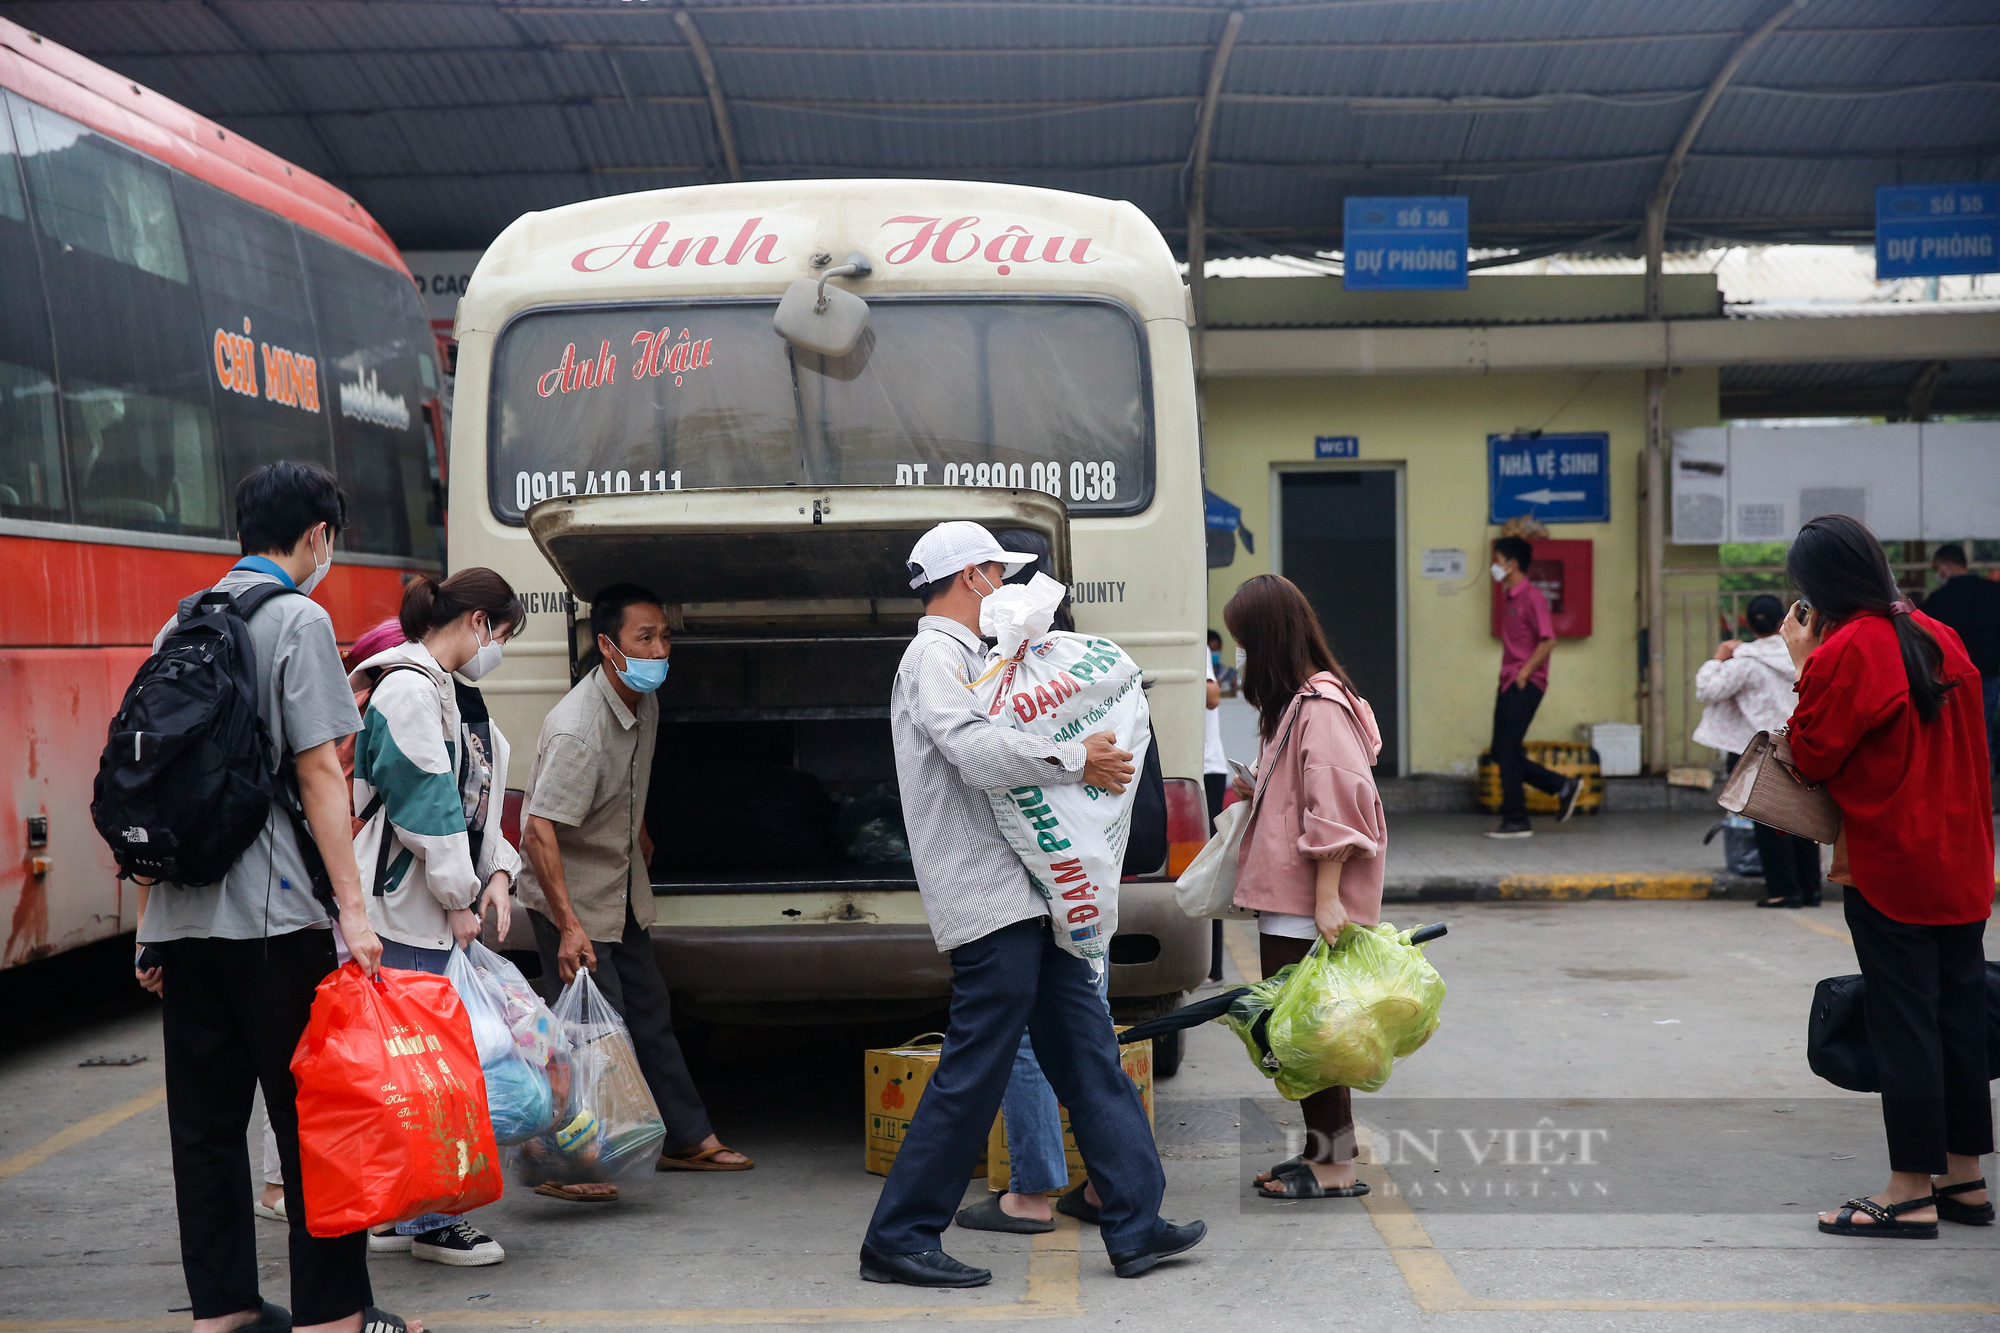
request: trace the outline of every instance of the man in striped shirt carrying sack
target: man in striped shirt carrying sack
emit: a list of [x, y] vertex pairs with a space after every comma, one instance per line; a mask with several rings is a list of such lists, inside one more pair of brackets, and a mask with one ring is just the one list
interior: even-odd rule
[[968, 1288], [991, 1282], [991, 1271], [964, 1265], [943, 1252], [940, 1237], [953, 1218], [1006, 1088], [1023, 1031], [1030, 1032], [1044, 1070], [1071, 1116], [1078, 1142], [1102, 1201], [1100, 1227], [1115, 1273], [1132, 1278], [1200, 1242], [1203, 1223], [1174, 1224], [1158, 1216], [1165, 1182], [1139, 1095], [1120, 1067], [1116, 1038], [1088, 962], [1057, 944], [1048, 909], [996, 821], [988, 790], [1084, 783], [1118, 794], [1133, 778], [1132, 757], [1106, 732], [1067, 742], [991, 725], [970, 689], [986, 665], [979, 629], [981, 602], [1034, 556], [1005, 551], [982, 526], [962, 521], [939, 524], [918, 541], [909, 561], [910, 581], [927, 611], [898, 668], [891, 697], [891, 728], [912, 859], [935, 943], [952, 961], [951, 1019], [939, 1060], [883, 1189], [859, 1256], [865, 1281]]

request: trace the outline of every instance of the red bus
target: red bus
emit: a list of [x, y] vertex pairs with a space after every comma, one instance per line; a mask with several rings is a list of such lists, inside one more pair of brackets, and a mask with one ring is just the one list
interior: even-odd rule
[[387, 235], [349, 196], [183, 107], [14, 24], [0, 19], [0, 924], [2, 968], [134, 929], [135, 897], [93, 829], [87, 807], [108, 719], [175, 600], [214, 581], [236, 558], [231, 495], [245, 472], [278, 457], [315, 461], [334, 469], [350, 497], [352, 526], [318, 595], [344, 641], [396, 609], [405, 572], [442, 566], [440, 374], [435, 343], [405, 266]]

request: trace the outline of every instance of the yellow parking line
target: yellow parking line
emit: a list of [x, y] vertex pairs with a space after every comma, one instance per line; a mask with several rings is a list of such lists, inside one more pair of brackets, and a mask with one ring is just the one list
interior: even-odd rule
[[1408, 1202], [1397, 1192], [1386, 1170], [1377, 1165], [1359, 1165], [1358, 1173], [1372, 1188], [1362, 1201], [1421, 1312], [1428, 1313], [1459, 1312], [1733, 1312], [1904, 1314], [2000, 1314], [2000, 1304], [1826, 1301], [1615, 1300], [1586, 1298], [1528, 1299], [1490, 1299], [1473, 1296], [1466, 1290]]
[[1848, 931], [1826, 924], [1814, 917], [1807, 915], [1802, 911], [1785, 911], [1786, 918], [1802, 927], [1820, 934], [1851, 944], [1853, 939]]
[[[146, 1093], [77, 1123], [22, 1151], [0, 1161], [0, 1181], [20, 1173], [75, 1145], [100, 1135], [118, 1124], [164, 1102], [166, 1089], [161, 1085]], [[10, 1327], [0, 1323], [0, 1328]]]
[[1226, 951], [1244, 983], [1254, 982], [1262, 979], [1263, 973], [1254, 942], [1256, 923], [1239, 920], [1224, 921], [1224, 942]]
[[[1025, 1297], [1019, 1302], [985, 1305], [828, 1307], [824, 1308], [568, 1309], [524, 1310], [495, 1309], [428, 1311], [419, 1316], [427, 1326], [459, 1328], [515, 1328], [534, 1323], [565, 1328], [717, 1327], [755, 1325], [794, 1326], [901, 1322], [905, 1321], [990, 1322], [1082, 1317], [1079, 1272], [1078, 1226], [1075, 1220], [1058, 1214], [1056, 1231], [1036, 1235], [1031, 1243]], [[186, 1321], [171, 1317], [161, 1319], [116, 1320], [0, 1321], [0, 1333], [184, 1333]]]

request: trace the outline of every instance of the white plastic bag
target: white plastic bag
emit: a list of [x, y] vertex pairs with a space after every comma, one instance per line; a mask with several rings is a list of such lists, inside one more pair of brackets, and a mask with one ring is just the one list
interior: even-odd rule
[[[478, 967], [466, 949], [451, 948], [445, 974], [457, 991], [469, 1019], [486, 1086], [488, 1111], [497, 1145], [515, 1144], [548, 1130], [557, 1110], [544, 1068], [531, 1063], [517, 1043], [507, 1018], [508, 996], [490, 969]], [[511, 970], [511, 966], [475, 942], [472, 947]]]
[[1151, 735], [1140, 670], [1114, 642], [1100, 637], [1052, 630], [1053, 616], [1067, 589], [1039, 573], [1027, 585], [1009, 585], [986, 597], [981, 609], [981, 630], [999, 641], [973, 691], [978, 708], [996, 725], [1068, 742], [1099, 732], [1112, 731], [1119, 747], [1133, 754], [1134, 779], [1121, 794], [1078, 783], [998, 789], [988, 793], [1000, 830], [1026, 866], [1032, 882], [1047, 901], [1058, 944], [1073, 955], [1095, 962], [1105, 958], [1117, 923], [1117, 892], [1130, 826], [1132, 801]]
[[565, 1103], [550, 1130], [522, 1143], [512, 1156], [517, 1178], [523, 1184], [605, 1182], [654, 1167], [665, 1138], [665, 1125], [639, 1068], [629, 1032], [622, 1018], [596, 987], [586, 968], [561, 993], [553, 1011], [567, 1050], [550, 1067], [552, 1082], [562, 1083]]

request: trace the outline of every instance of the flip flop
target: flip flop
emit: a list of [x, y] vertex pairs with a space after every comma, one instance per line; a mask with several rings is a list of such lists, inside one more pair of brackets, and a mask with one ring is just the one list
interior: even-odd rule
[[748, 1158], [740, 1163], [719, 1163], [712, 1160], [718, 1154], [735, 1151], [722, 1144], [684, 1157], [676, 1157], [663, 1152], [655, 1166], [658, 1171], [736, 1172], [751, 1170], [756, 1163]]
[[534, 1188], [536, 1194], [572, 1202], [593, 1203], [605, 1203], [617, 1201], [619, 1196], [615, 1189], [609, 1194], [587, 1193], [575, 1193], [575, 1186], [551, 1182], [546, 1182]]
[[372, 1306], [366, 1306], [362, 1311], [359, 1333], [408, 1333], [408, 1323], [400, 1317]]
[[[1936, 1204], [1935, 1194], [1886, 1206], [1866, 1197], [1851, 1199], [1839, 1209], [1834, 1223], [1819, 1221], [1818, 1228], [1822, 1233], [1862, 1237], [1936, 1239], [1939, 1233], [1937, 1222], [1907, 1222], [1900, 1220], [1900, 1214]], [[1852, 1220], [1857, 1211], [1875, 1220], [1867, 1224], [1855, 1225]]]
[[1060, 1196], [1055, 1206], [1057, 1211], [1072, 1217], [1085, 1224], [1096, 1226], [1101, 1225], [1101, 1211], [1099, 1207], [1090, 1203], [1087, 1196], [1088, 1181], [1077, 1185]]
[[1054, 1231], [1056, 1225], [1053, 1220], [1045, 1221], [1016, 1217], [1005, 1213], [1000, 1202], [1002, 1195], [990, 1192], [986, 1199], [957, 1211], [955, 1219], [958, 1226], [968, 1229], [1016, 1234], [1040, 1234]]
[[267, 1301], [262, 1301], [258, 1319], [240, 1329], [237, 1333], [288, 1333], [294, 1327], [290, 1313], [286, 1308]]
[[[1271, 1180], [1258, 1185], [1257, 1192], [1263, 1197], [1279, 1201], [1361, 1197], [1370, 1193], [1370, 1187], [1362, 1181], [1347, 1187], [1328, 1188], [1321, 1185], [1309, 1166], [1302, 1159], [1292, 1159], [1274, 1168]], [[1271, 1184], [1285, 1185], [1285, 1192], [1281, 1194], [1273, 1192], [1266, 1187]]]

